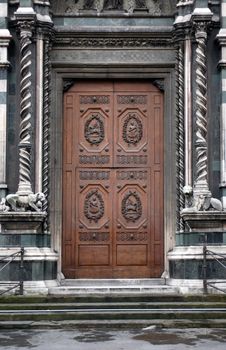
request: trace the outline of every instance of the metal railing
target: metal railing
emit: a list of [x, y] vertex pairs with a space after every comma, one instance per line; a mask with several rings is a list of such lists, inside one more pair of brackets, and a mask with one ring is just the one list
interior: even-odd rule
[[19, 257], [19, 271], [18, 282], [6, 282], [0, 281], [0, 288], [5, 287], [3, 291], [0, 290], [0, 295], [1, 295], [19, 287], [18, 294], [23, 296], [24, 292], [24, 255], [25, 251], [23, 247], [20, 247], [22, 248], [18, 251], [10, 255], [5, 256], [0, 259], [0, 263], [3, 262], [4, 264], [0, 268], [0, 273], [11, 263], [17, 258]]
[[[226, 260], [226, 254], [217, 253], [211, 250], [207, 249], [207, 240], [205, 239], [203, 247], [203, 288], [204, 294], [208, 294], [208, 287], [211, 287], [221, 292], [226, 294], [226, 290], [219, 288], [220, 287], [215, 285], [219, 284], [226, 283], [226, 265], [219, 259], [222, 258]], [[208, 266], [207, 263], [207, 257], [208, 255], [212, 257], [212, 260], [216, 261], [219, 265], [225, 269], [225, 280], [212, 282], [208, 282], [207, 273]]]

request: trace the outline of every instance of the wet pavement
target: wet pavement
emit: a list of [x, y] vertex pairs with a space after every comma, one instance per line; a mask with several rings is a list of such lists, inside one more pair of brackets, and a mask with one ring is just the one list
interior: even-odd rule
[[150, 329], [132, 329], [128, 330], [118, 329], [100, 328], [96, 329], [92, 328], [87, 329], [83, 328], [70, 330], [61, 329], [57, 330], [0, 330], [0, 349], [9, 350], [26, 350], [30, 349], [39, 350], [126, 350], [184, 350], [188, 349], [211, 350], [226, 350], [226, 329], [159, 329], [151, 326]]

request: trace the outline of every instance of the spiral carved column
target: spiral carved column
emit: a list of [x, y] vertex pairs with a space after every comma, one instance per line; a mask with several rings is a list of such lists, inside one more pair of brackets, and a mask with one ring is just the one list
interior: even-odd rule
[[[49, 199], [49, 160], [50, 162], [49, 155], [50, 149], [49, 138], [50, 120], [49, 122], [50, 114], [49, 116], [50, 94], [50, 67], [49, 54], [50, 44], [49, 39], [46, 39], [44, 46], [44, 89], [43, 94], [44, 98], [43, 109], [43, 185], [42, 183], [43, 192], [45, 196], [45, 200], [43, 206], [43, 210], [48, 213]], [[48, 214], [44, 223], [44, 228], [47, 233], [49, 226], [49, 216]]]
[[207, 75], [206, 56], [206, 42], [207, 40], [206, 25], [201, 26], [197, 26], [196, 31], [196, 42], [197, 40], [196, 59], [197, 64], [196, 73], [196, 137], [195, 141], [196, 161], [196, 170], [195, 179], [194, 194], [202, 194], [207, 196], [211, 195], [209, 190], [208, 181], [208, 171], [207, 138], [207, 80], [206, 73]]
[[25, 196], [32, 193], [31, 182], [31, 115], [31, 47], [31, 41], [32, 31], [31, 26], [27, 25], [27, 23], [21, 23], [20, 26], [20, 50], [21, 62], [20, 75], [21, 79], [20, 84], [20, 95], [21, 99], [20, 108], [20, 130], [19, 153], [19, 178], [18, 195]]
[[184, 182], [184, 52], [183, 43], [180, 43], [178, 47], [177, 56], [177, 136], [177, 150], [176, 154], [177, 158], [176, 160], [177, 170], [177, 231], [183, 232], [184, 228], [184, 224], [183, 220], [180, 215], [181, 210], [184, 208], [184, 196], [183, 192]]

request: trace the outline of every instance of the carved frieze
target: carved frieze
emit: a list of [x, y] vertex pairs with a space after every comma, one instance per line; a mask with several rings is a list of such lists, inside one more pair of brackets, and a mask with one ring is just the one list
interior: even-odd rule
[[84, 203], [84, 214], [87, 219], [96, 223], [103, 217], [104, 213], [104, 201], [102, 196], [100, 192], [96, 189], [91, 191], [86, 195]]
[[142, 214], [142, 204], [139, 196], [137, 192], [135, 191], [129, 191], [124, 197], [122, 200], [122, 202], [121, 211], [124, 218], [128, 221], [136, 222], [141, 216]]
[[120, 164], [143, 164], [143, 165], [147, 164], [147, 155], [117, 155], [117, 162]]
[[147, 104], [147, 96], [145, 95], [119, 95], [118, 97], [117, 95], [117, 100], [118, 104]]
[[110, 172], [108, 171], [97, 171], [93, 170], [95, 171], [80, 171], [79, 176], [81, 180], [109, 180], [110, 176]]
[[172, 37], [161, 37], [157, 38], [156, 36], [151, 38], [146, 38], [140, 37], [142, 38], [126, 37], [116, 38], [108, 37], [110, 38], [90, 37], [77, 37], [72, 39], [70, 38], [62, 37], [62, 34], [57, 33], [55, 41], [55, 46], [62, 46], [85, 47], [98, 47], [105, 48], [118, 47], [120, 48], [129, 47], [133, 48], [138, 47], [155, 47], [170, 46], [172, 43]]
[[52, 0], [51, 3], [52, 10], [54, 14], [67, 15], [79, 14], [82, 11], [89, 10], [87, 11], [94, 10], [98, 13], [104, 13], [110, 11], [124, 11], [129, 13], [133, 13], [137, 9], [146, 11], [153, 16], [171, 16], [175, 14], [177, 0], [120, 0], [69, 0], [65, 1], [59, 0]]
[[105, 134], [104, 133], [104, 124], [99, 114], [94, 114], [85, 122], [84, 133], [85, 139], [92, 145], [99, 145], [104, 139]]
[[107, 232], [80, 232], [79, 235], [79, 240], [81, 241], [85, 241], [85, 242], [89, 241], [91, 242], [95, 241], [100, 242], [105, 242], [109, 241], [110, 237], [110, 234]]
[[147, 232], [118, 232], [116, 236], [116, 240], [119, 241], [123, 242], [126, 241], [138, 241], [142, 242], [143, 241], [147, 241], [148, 237]]
[[136, 145], [142, 139], [143, 133], [143, 128], [142, 123], [139, 118], [134, 112], [127, 117], [123, 125], [123, 133], [122, 137], [125, 142], [129, 145], [134, 144], [132, 145]]
[[108, 164], [110, 160], [110, 156], [106, 155], [107, 156], [97, 155], [82, 155], [84, 156], [79, 156], [79, 160], [80, 164]]
[[117, 179], [120, 180], [146, 180], [147, 178], [147, 171], [127, 170], [120, 170], [122, 171], [117, 171]]
[[80, 96], [80, 104], [109, 104], [110, 102], [110, 97], [105, 95], [94, 96], [88, 95], [84, 95], [86, 96]]

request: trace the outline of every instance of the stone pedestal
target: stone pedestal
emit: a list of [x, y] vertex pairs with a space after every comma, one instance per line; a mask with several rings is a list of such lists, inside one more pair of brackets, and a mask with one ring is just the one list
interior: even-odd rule
[[[48, 289], [47, 284], [54, 285], [57, 277], [57, 266], [58, 254], [51, 249], [50, 234], [44, 234], [43, 225], [46, 214], [45, 212], [14, 212], [11, 211], [0, 213], [0, 261], [4, 256], [6, 259], [0, 263], [0, 269], [10, 260], [9, 256], [19, 251], [21, 247], [24, 247], [24, 263], [23, 278], [25, 282], [25, 292], [32, 293], [47, 293]], [[19, 281], [19, 273], [20, 257], [18, 256], [1, 271], [0, 281], [8, 282]]]

